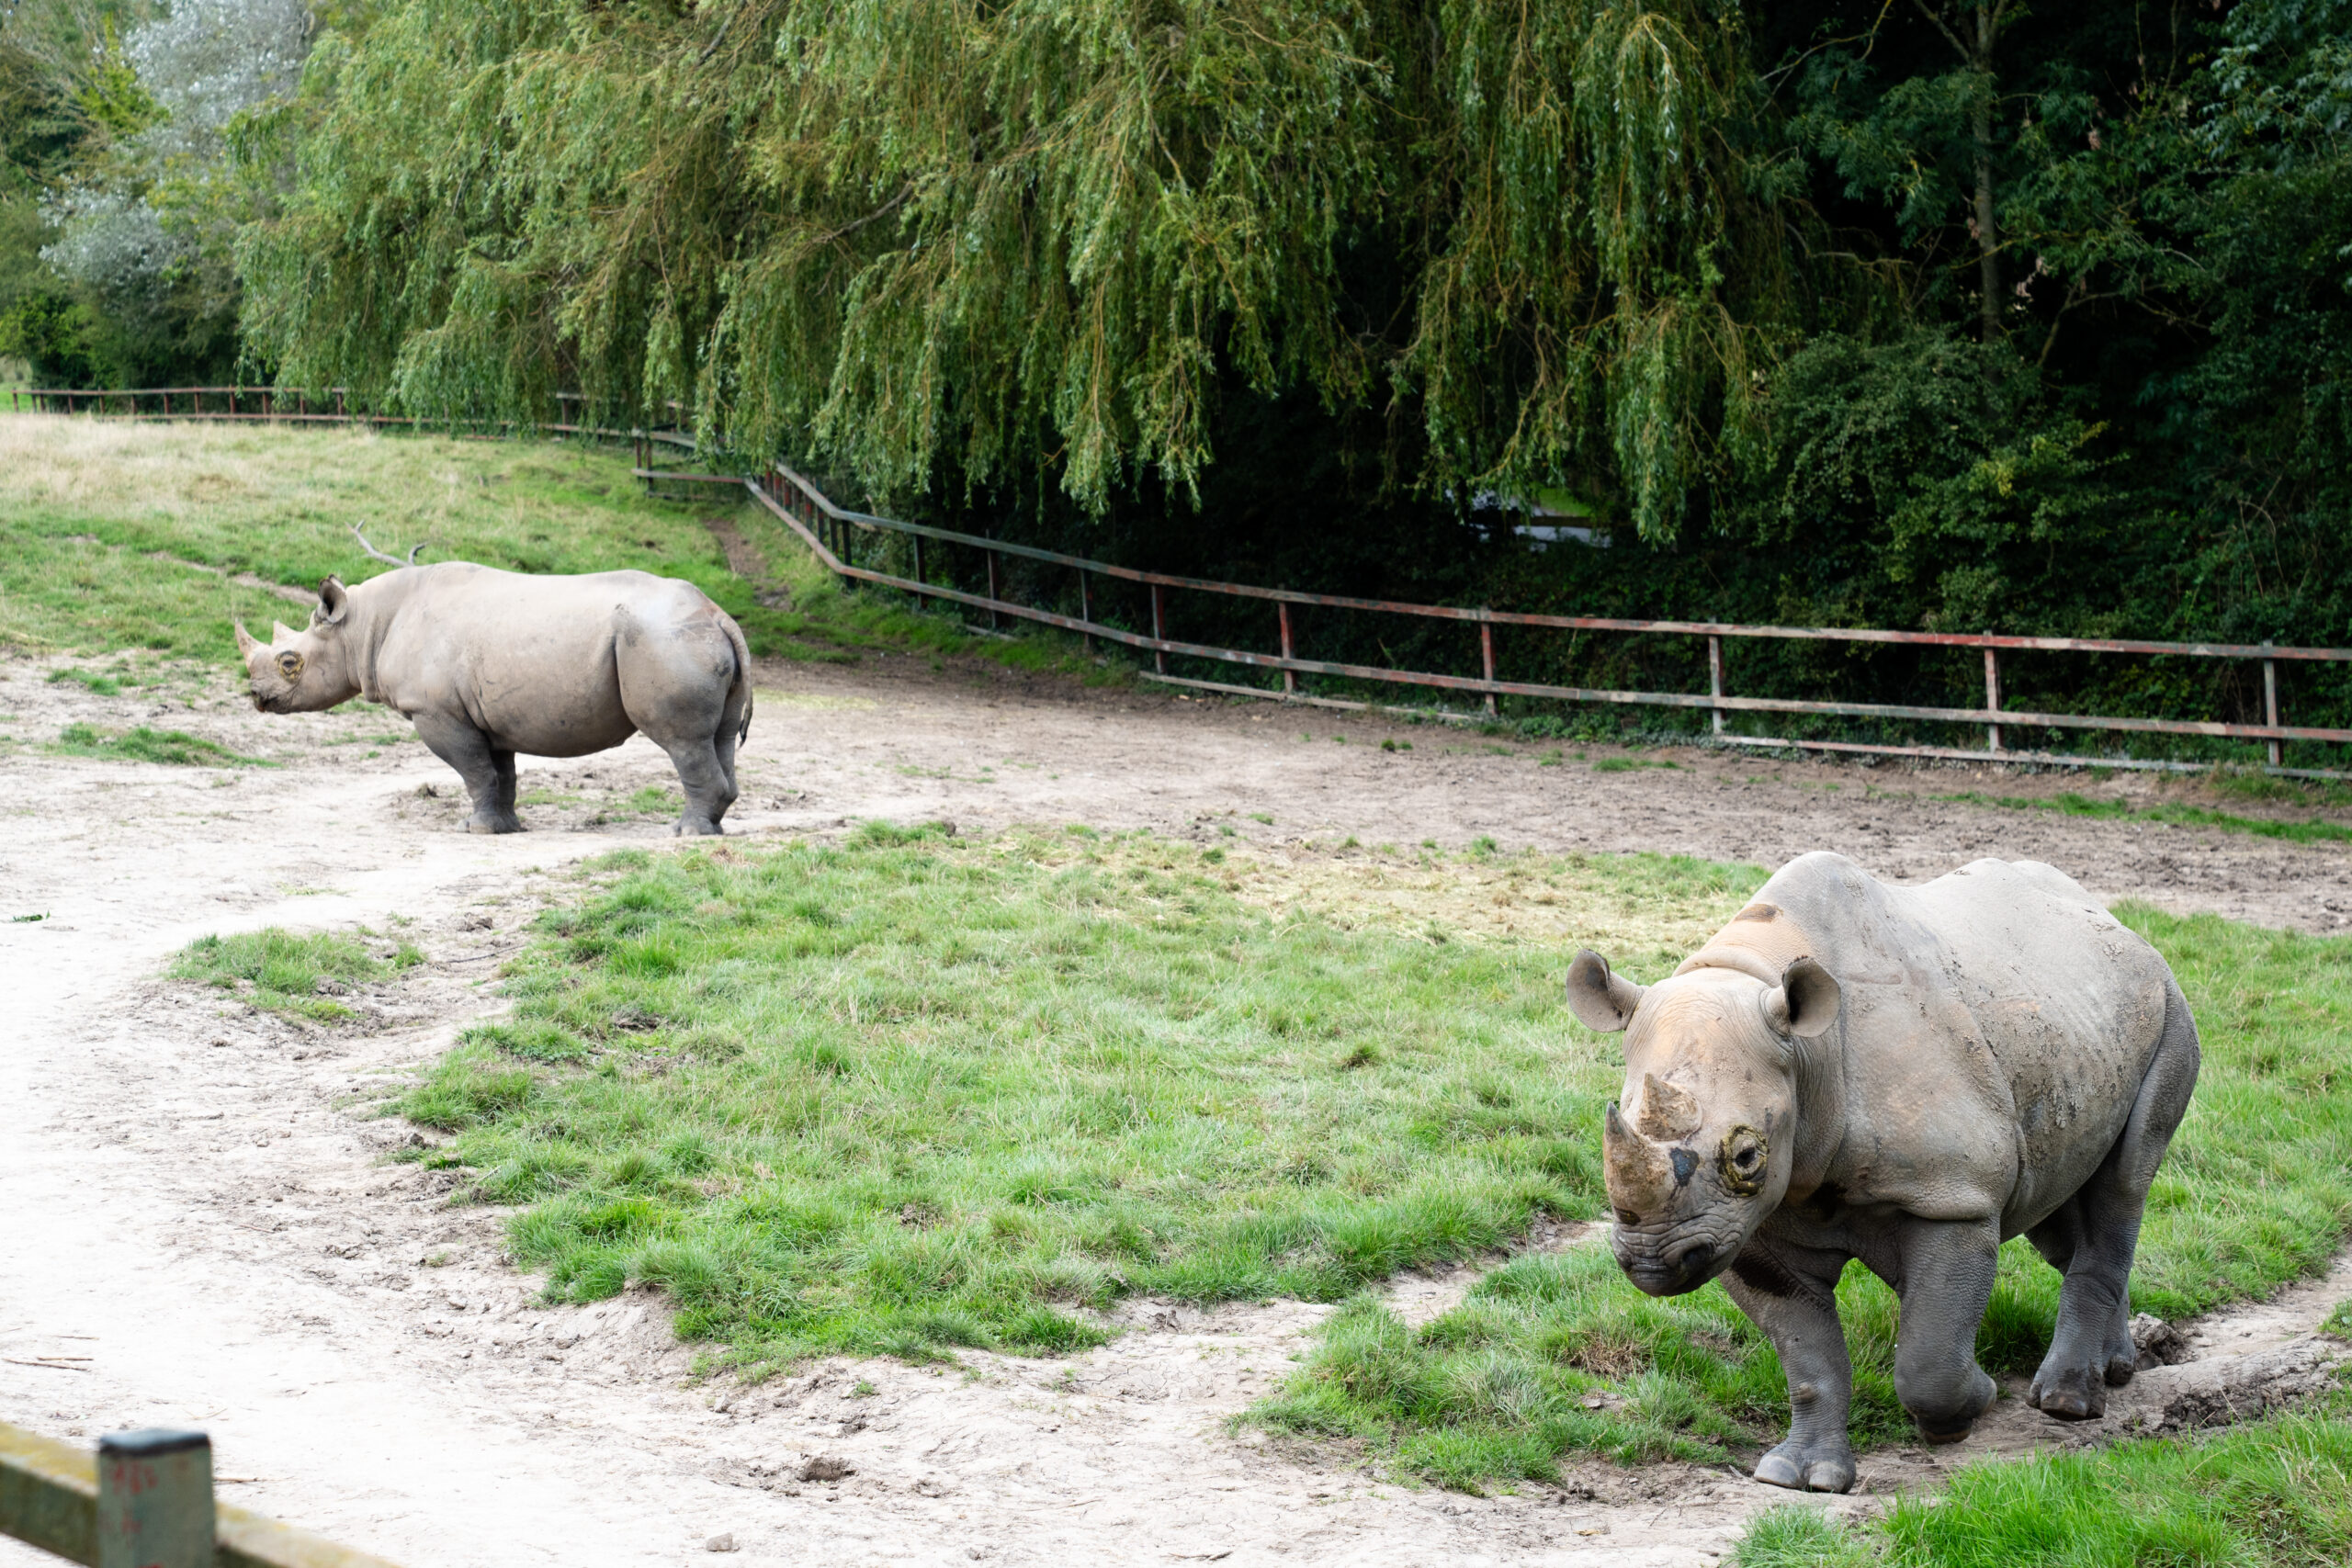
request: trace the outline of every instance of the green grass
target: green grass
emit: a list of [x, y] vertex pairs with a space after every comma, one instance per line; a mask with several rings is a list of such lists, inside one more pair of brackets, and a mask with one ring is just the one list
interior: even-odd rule
[[1679, 765], [1671, 760], [1623, 755], [1601, 758], [1591, 764], [1591, 772], [1602, 773], [1634, 771], [1644, 769], [1657, 769], [1676, 770]]
[[[1204, 1300], [1283, 1294], [1346, 1302], [1293, 1381], [1252, 1417], [1288, 1431], [1357, 1439], [1394, 1468], [1455, 1485], [1550, 1473], [1568, 1450], [1714, 1460], [1775, 1437], [1786, 1413], [1777, 1359], [1716, 1287], [1667, 1303], [1640, 1296], [1599, 1248], [1521, 1258], [1487, 1274], [1456, 1310], [1412, 1329], [1363, 1291], [1400, 1268], [1468, 1255], [1518, 1232], [1535, 1213], [1598, 1213], [1594, 1122], [1618, 1083], [1613, 1043], [1577, 1031], [1557, 1002], [1559, 945], [1439, 939], [1420, 906], [1345, 903], [1347, 919], [1270, 918], [1233, 891], [1258, 874], [1181, 845], [1085, 832], [976, 842], [874, 827], [842, 847], [704, 851], [619, 861], [579, 908], [551, 915], [512, 974], [514, 1017], [475, 1034], [406, 1099], [408, 1114], [450, 1131], [480, 1197], [517, 1205], [515, 1250], [571, 1300], [650, 1280], [679, 1297], [682, 1327], [751, 1366], [831, 1349], [936, 1355], [963, 1343], [1053, 1350], [1100, 1332], [1081, 1312], [1138, 1289]], [[2133, 1288], [2137, 1307], [2180, 1319], [2319, 1270], [2352, 1222], [2352, 943], [2127, 908], [2120, 913], [2167, 953], [2198, 1010], [2207, 1044], [2204, 1081], [2153, 1196]], [[1638, 889], [1654, 939], [1607, 938], [1623, 968], [1653, 978], [1753, 888], [1760, 873], [1688, 861], [1581, 861], [1577, 929], [1600, 931]], [[1864, 1443], [1908, 1439], [1891, 1382], [1894, 1299], [1857, 1267], [1840, 1290], [1857, 1366], [1856, 1437]], [[1991, 1368], [2029, 1371], [2047, 1346], [2057, 1280], [2019, 1241], [2008, 1247], [1978, 1351]], [[1457, 874], [1508, 876], [1527, 860], [1477, 845]]]
[[104, 732], [84, 722], [65, 726], [58, 740], [47, 748], [52, 753], [174, 765], [275, 767], [279, 763], [234, 752], [219, 744], [178, 730], [157, 730], [141, 725], [121, 732]]
[[318, 1022], [336, 1022], [356, 1016], [353, 1010], [334, 998], [335, 989], [389, 979], [422, 963], [424, 954], [406, 942], [388, 942], [367, 932], [300, 935], [275, 927], [250, 933], [202, 936], [180, 953], [168, 973], [173, 976], [239, 993], [244, 1000], [266, 1011]]
[[2046, 810], [2071, 816], [2152, 822], [2251, 834], [2296, 842], [2352, 841], [2352, 827], [2315, 818], [2299, 823], [2250, 818], [2185, 803], [2165, 803], [2151, 807], [2135, 807], [2122, 802], [2098, 801], [2070, 791], [2049, 798], [1995, 796], [1973, 791], [1938, 795], [1933, 798], [2017, 810]]
[[1973, 1465], [1957, 1472], [1940, 1496], [1901, 1498], [1883, 1519], [1860, 1527], [1842, 1527], [1813, 1509], [1787, 1506], [1758, 1517], [1728, 1562], [1739, 1568], [2315, 1568], [2352, 1562], [2352, 1404], [2338, 1394], [2320, 1410], [2278, 1416], [2201, 1438], [2132, 1441], [2098, 1451]]
[[[1667, 1303], [1641, 1297], [1599, 1247], [1558, 1257], [1524, 1256], [1482, 1278], [1460, 1307], [1413, 1332], [1371, 1298], [1350, 1303], [1287, 1390], [1255, 1412], [1255, 1419], [1293, 1431], [1363, 1439], [1402, 1470], [1465, 1488], [1488, 1478], [1546, 1476], [1568, 1449], [1709, 1459], [1777, 1438], [1787, 1413], [1778, 1358], [1715, 1284]], [[2324, 1269], [2352, 1221], [2352, 939], [2308, 937], [2125, 905], [2117, 912], [2167, 956], [2198, 1013], [2205, 1052], [2199, 1090], [2152, 1194], [2132, 1286], [2135, 1309], [2182, 1319]], [[1838, 1291], [1855, 1367], [1854, 1437], [1859, 1444], [1901, 1440], [1912, 1431], [1892, 1389], [1895, 1302], [1885, 1287], [1855, 1263]], [[2030, 1373], [2048, 1347], [2059, 1280], [2020, 1238], [2004, 1247], [1995, 1295], [1977, 1340], [1978, 1357], [1996, 1372]], [[1612, 1383], [1623, 1408], [1585, 1409], [1596, 1379]]]
[[[439, 1158], [467, 1166], [480, 1198], [519, 1205], [512, 1244], [559, 1299], [587, 1300], [649, 1280], [677, 1297], [682, 1332], [720, 1342], [747, 1367], [835, 1349], [932, 1356], [973, 1344], [1049, 1351], [1098, 1340], [1104, 1330], [1083, 1312], [1139, 1290], [1204, 1301], [1290, 1295], [1331, 1302], [1405, 1267], [1467, 1257], [1504, 1242], [1539, 1212], [1588, 1216], [1600, 1206], [1593, 1128], [1615, 1076], [1606, 1049], [1561, 1027], [1556, 955], [1546, 947], [1444, 942], [1254, 908], [1226, 885], [1240, 865], [1148, 837], [1020, 835], [980, 842], [871, 825], [842, 845], [617, 856], [578, 908], [550, 914], [510, 976], [514, 1015], [471, 1034], [401, 1102], [410, 1117], [458, 1134]], [[1732, 913], [1762, 874], [1684, 861], [1592, 858], [1561, 871], [1614, 910], [1662, 886], [1707, 920]]]

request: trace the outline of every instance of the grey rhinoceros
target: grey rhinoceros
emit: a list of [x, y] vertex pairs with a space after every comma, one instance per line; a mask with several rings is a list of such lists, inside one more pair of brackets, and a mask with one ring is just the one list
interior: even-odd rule
[[669, 753], [685, 793], [677, 834], [714, 834], [737, 795], [735, 750], [748, 731], [753, 704], [748, 645], [736, 623], [692, 584], [632, 570], [571, 576], [526, 576], [459, 561], [402, 567], [350, 588], [330, 575], [306, 630], [277, 626], [267, 645], [234, 626], [257, 709], [278, 714], [323, 710], [356, 696], [386, 705], [413, 721], [418, 739], [460, 774], [471, 798], [470, 832], [515, 832], [515, 754], [574, 757], [611, 748], [640, 731]]
[[2064, 1277], [2054, 1336], [2028, 1398], [2056, 1417], [2094, 1417], [2135, 1367], [2127, 1287], [2147, 1191], [2193, 1091], [2199, 1066], [2199, 1033], [2165, 961], [2065, 874], [2038, 863], [1982, 860], [1922, 886], [1885, 886], [1844, 856], [1817, 852], [1788, 863], [1721, 932], [1656, 986], [1635, 987], [1589, 950], [1577, 954], [1566, 979], [1571, 1010], [1596, 1031], [1626, 1031], [1624, 1101], [1606, 1111], [1602, 1147], [1616, 1257], [1634, 1284], [1655, 1296], [1686, 1292], [1716, 1277], [1776, 1347], [1787, 1375], [1792, 1429], [1753, 1472], [1770, 1484], [1842, 1493], [1856, 1476], [1847, 1432], [1851, 1371], [1833, 1292], [1847, 1261], [1859, 1258], [1900, 1297], [1895, 1391], [1930, 1442], [1959, 1440], [1996, 1393], [1972, 1353], [2004, 1239], [2022, 1233]]

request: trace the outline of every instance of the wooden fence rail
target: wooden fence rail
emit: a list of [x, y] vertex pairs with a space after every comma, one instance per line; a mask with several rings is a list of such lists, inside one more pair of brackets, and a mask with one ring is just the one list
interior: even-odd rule
[[390, 1562], [215, 1500], [209, 1440], [203, 1433], [159, 1430], [119, 1434], [102, 1438], [95, 1453], [0, 1423], [0, 1531], [57, 1556], [95, 1568], [393, 1568]]

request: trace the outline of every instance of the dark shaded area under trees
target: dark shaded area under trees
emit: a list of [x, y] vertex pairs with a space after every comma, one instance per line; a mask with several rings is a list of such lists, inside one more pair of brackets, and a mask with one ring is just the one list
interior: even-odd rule
[[[553, 391], [580, 389], [611, 423], [659, 417], [673, 399], [705, 434], [785, 453], [879, 507], [1138, 565], [1362, 595], [1617, 615], [2352, 645], [2352, 0], [2060, 7], [1871, 0], [1746, 9], [1712, 1], [1065, 0], [1039, 4], [890, 0], [386, 0], [322, 16], [297, 90], [238, 122], [233, 252], [246, 370], [432, 416], [546, 418]], [[2256, 671], [2047, 655], [2004, 667], [2011, 704], [2258, 718]], [[1974, 655], [1740, 644], [1734, 689], [1973, 705], [1982, 671]], [[1703, 648], [1686, 640], [1543, 637], [1504, 642], [1507, 674], [1589, 684], [1703, 687]], [[1300, 619], [1308, 655], [1475, 668], [1464, 630], [1312, 612]], [[2290, 722], [2352, 724], [2352, 685], [2339, 666], [2284, 670]], [[1270, 643], [1264, 607], [1180, 600], [1183, 636]], [[56, 182], [58, 155], [10, 116], [11, 190]], [[1514, 527], [1532, 501], [1608, 541], [1533, 548]]]

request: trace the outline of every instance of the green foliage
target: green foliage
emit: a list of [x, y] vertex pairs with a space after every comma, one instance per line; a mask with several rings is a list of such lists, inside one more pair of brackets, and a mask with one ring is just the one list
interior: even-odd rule
[[[1414, 1330], [1370, 1301], [1335, 1318], [1292, 1386], [1254, 1411], [1253, 1418], [1288, 1430], [1364, 1439], [1396, 1468], [1453, 1486], [1476, 1486], [1482, 1479], [1551, 1475], [1563, 1451], [1591, 1449], [1623, 1457], [1722, 1458], [1725, 1450], [1775, 1441], [1789, 1418], [1778, 1358], [1716, 1285], [1663, 1303], [1640, 1295], [1599, 1247], [1562, 1255], [1522, 1257], [1483, 1277], [1459, 1307]], [[2352, 1227], [2352, 1108], [2337, 1088], [2352, 1071], [2352, 939], [2306, 937], [2128, 906], [2119, 911], [2172, 963], [2199, 1020], [2205, 1056], [2197, 1094], [2151, 1196], [2132, 1281], [2134, 1308], [2179, 1320], [2324, 1270]], [[1894, 1394], [1893, 1358], [1899, 1315], [1894, 1292], [1852, 1263], [1838, 1292], [1855, 1371], [1852, 1435], [1858, 1445], [1905, 1440], [1914, 1430]], [[2059, 1279], [2020, 1238], [2003, 1247], [1994, 1295], [1976, 1341], [1979, 1360], [2000, 1375], [2029, 1375], [2046, 1351], [2056, 1312]], [[1812, 1551], [1801, 1526], [1790, 1540]]]
[[1195, 494], [1224, 403], [1242, 394], [1295, 395], [1340, 416], [1401, 395], [1420, 409], [1408, 478], [1442, 491], [1575, 469], [1619, 475], [1645, 533], [1670, 532], [1686, 490], [1744, 416], [1782, 243], [1757, 201], [1752, 154], [1728, 123], [1751, 97], [1732, 12], [1703, 0], [1638, 10], [1593, 0], [1547, 5], [1083, 0], [1004, 5], [749, 0], [609, 26], [592, 6], [410, 0], [353, 43], [322, 42], [303, 91], [318, 107], [293, 204], [244, 240], [251, 341], [298, 380], [343, 382], [422, 412], [541, 411], [557, 382], [576, 383], [616, 420], [683, 399], [703, 428], [821, 457], [881, 496], [1046, 481], [1098, 513], [1137, 476]]
[[[476, 1031], [401, 1103], [406, 1115], [458, 1134], [450, 1148], [483, 1199], [519, 1205], [514, 1246], [560, 1299], [594, 1299], [642, 1279], [673, 1293], [684, 1334], [720, 1341], [745, 1366], [835, 1349], [932, 1357], [971, 1344], [1056, 1352], [1102, 1337], [1098, 1309], [1136, 1290], [1209, 1301], [1283, 1294], [1335, 1302], [1403, 1267], [1468, 1257], [1518, 1232], [1535, 1213], [1592, 1214], [1600, 1201], [1592, 1126], [1613, 1074], [1602, 1048], [1561, 1033], [1549, 952], [1339, 928], [1306, 913], [1271, 919], [1226, 887], [1238, 862], [1144, 837], [1020, 836], [976, 844], [939, 828], [874, 823], [840, 844], [619, 859], [579, 906], [550, 913], [509, 976], [514, 1015]], [[1628, 902], [1698, 921], [1725, 917], [1758, 882], [1754, 871], [1645, 857], [1590, 858], [1547, 871], [1597, 911]]]
[[423, 962], [423, 953], [406, 942], [386, 942], [368, 932], [300, 934], [274, 927], [231, 936], [207, 935], [182, 950], [169, 971], [172, 976], [241, 994], [251, 1004], [265, 1010], [319, 1022], [336, 1022], [356, 1016], [351, 1008], [334, 998], [350, 987], [390, 979]]

